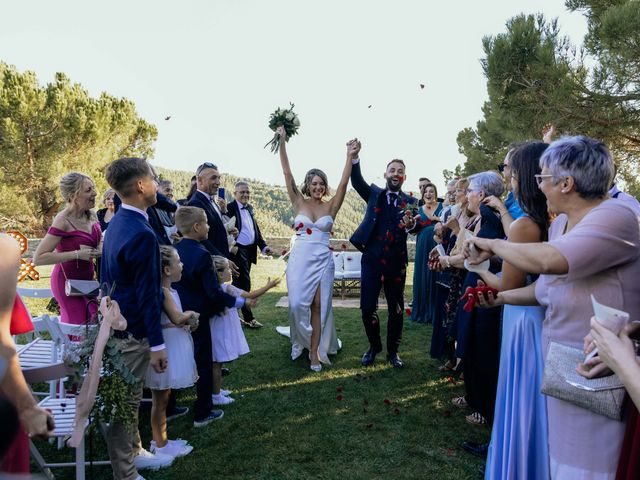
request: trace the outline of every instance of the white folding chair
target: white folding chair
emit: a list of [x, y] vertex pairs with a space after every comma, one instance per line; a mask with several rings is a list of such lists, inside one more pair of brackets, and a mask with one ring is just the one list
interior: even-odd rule
[[338, 292], [344, 300], [344, 257], [343, 252], [333, 252], [333, 260], [335, 269], [333, 286], [334, 292]]
[[343, 276], [344, 288], [345, 293], [350, 292], [359, 292], [361, 284], [361, 265], [362, 253], [358, 251], [359, 252], [344, 252], [344, 272]]
[[[55, 428], [51, 437], [58, 440], [59, 448], [64, 444], [64, 440], [73, 434], [76, 409], [76, 397], [51, 397], [47, 396], [37, 404], [41, 407], [50, 411], [55, 421]], [[85, 459], [85, 444], [84, 439], [75, 450], [75, 462], [60, 462], [52, 463], [46, 461], [41, 453], [37, 448], [33, 441], [29, 441], [30, 452], [34, 460], [42, 470], [47, 479], [56, 480], [51, 468], [70, 467], [76, 467], [76, 480], [85, 480], [85, 467], [88, 463]], [[61, 379], [66, 377], [68, 373], [67, 369], [61, 361], [59, 364], [32, 369], [25, 373], [25, 378], [31, 383]], [[92, 465], [110, 465], [110, 461], [93, 461]], [[85, 424], [84, 429], [89, 425]]]

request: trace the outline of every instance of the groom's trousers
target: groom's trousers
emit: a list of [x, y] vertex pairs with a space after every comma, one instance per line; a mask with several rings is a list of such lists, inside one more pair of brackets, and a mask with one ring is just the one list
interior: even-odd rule
[[387, 261], [383, 264], [378, 257], [370, 258], [365, 254], [362, 259], [361, 270], [361, 296], [360, 305], [364, 327], [371, 347], [378, 351], [382, 350], [379, 319], [377, 313], [379, 293], [383, 287], [388, 307], [387, 340], [387, 355], [397, 354], [401, 339], [403, 324], [404, 300], [403, 296], [406, 277], [406, 268], [403, 261]]

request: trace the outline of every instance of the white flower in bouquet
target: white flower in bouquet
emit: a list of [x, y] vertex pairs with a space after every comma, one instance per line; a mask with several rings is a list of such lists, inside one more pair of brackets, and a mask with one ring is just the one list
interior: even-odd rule
[[[294, 105], [292, 102], [289, 109], [282, 109], [278, 108], [275, 112], [270, 115], [269, 124], [270, 129], [275, 132], [279, 126], [283, 126], [286, 132], [287, 140], [297, 133], [300, 126], [300, 121], [298, 115], [293, 111]], [[279, 134], [275, 133], [273, 137], [264, 147], [271, 146], [272, 153], [277, 153], [279, 149], [281, 139]]]

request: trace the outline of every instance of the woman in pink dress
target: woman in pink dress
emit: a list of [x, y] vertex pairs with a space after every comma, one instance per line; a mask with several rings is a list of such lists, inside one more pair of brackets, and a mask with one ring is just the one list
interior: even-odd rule
[[[582, 350], [584, 337], [590, 332], [590, 318], [593, 314], [590, 296], [594, 296], [600, 303], [628, 312], [632, 319], [640, 318], [640, 229], [636, 213], [622, 202], [609, 198], [607, 193], [615, 170], [611, 156], [604, 144], [587, 137], [579, 136], [561, 139], [551, 144], [541, 158], [541, 174], [536, 175], [539, 187], [546, 196], [549, 210], [558, 214], [551, 226], [548, 242], [528, 244], [507, 243], [501, 240], [471, 239], [465, 248], [467, 254], [471, 243], [480, 251], [473, 264], [495, 254], [522, 271], [541, 274], [536, 283], [526, 287], [499, 293], [493, 304], [528, 305], [543, 305], [546, 309], [542, 332], [543, 354], [547, 353], [550, 342], [555, 342]], [[625, 429], [624, 423], [597, 414], [564, 401], [547, 396], [550, 471], [552, 479], [614, 480]]]
[[93, 280], [95, 275], [95, 259], [100, 256], [102, 235], [99, 223], [93, 209], [95, 205], [96, 193], [95, 185], [91, 178], [81, 173], [72, 172], [65, 175], [60, 182], [60, 191], [67, 206], [57, 215], [47, 233], [38, 246], [34, 255], [35, 265], [46, 265], [55, 264], [51, 277], [51, 289], [60, 306], [62, 323], [83, 324], [97, 312], [97, 304], [87, 297], [81, 296], [66, 296], [65, 291], [65, 279], [84, 280]]

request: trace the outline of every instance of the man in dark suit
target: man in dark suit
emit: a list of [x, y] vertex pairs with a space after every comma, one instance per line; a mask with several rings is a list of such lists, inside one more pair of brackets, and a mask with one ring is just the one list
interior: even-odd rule
[[167, 369], [167, 358], [160, 319], [162, 301], [160, 252], [158, 239], [150, 225], [146, 210], [156, 203], [156, 178], [149, 164], [142, 158], [122, 158], [113, 162], [107, 167], [106, 176], [108, 182], [123, 202], [111, 221], [108, 234], [105, 238], [101, 263], [101, 281], [115, 287], [112, 299], [118, 302], [122, 314], [127, 320], [127, 330], [114, 332], [118, 350], [125, 365], [141, 383], [133, 389], [130, 404], [136, 417], [133, 421], [134, 429], [115, 421], [107, 428], [106, 435], [108, 449], [115, 478], [122, 479], [138, 478], [137, 468], [157, 468], [170, 465], [173, 461], [171, 456], [160, 454], [154, 455], [142, 449], [137, 424], [137, 415], [145, 376], [149, 363], [159, 374]]
[[[205, 212], [209, 226], [209, 231], [207, 239], [202, 242], [205, 247], [211, 254], [223, 256], [230, 259], [230, 255], [227, 237], [227, 232], [224, 226], [222, 217], [226, 212], [226, 206], [223, 202], [217, 203], [214, 197], [217, 193], [220, 185], [220, 174], [216, 165], [212, 163], [206, 162], [199, 166], [196, 173], [197, 190], [186, 205], [202, 208]], [[224, 212], [221, 206], [222, 204], [225, 208]]]
[[403, 325], [404, 299], [403, 297], [408, 259], [406, 242], [408, 230], [415, 227], [412, 210], [416, 208], [416, 199], [400, 191], [405, 179], [405, 166], [402, 160], [394, 159], [388, 164], [384, 175], [387, 186], [383, 189], [374, 184], [367, 184], [362, 177], [359, 158], [355, 158], [351, 175], [351, 184], [367, 203], [364, 220], [350, 239], [351, 243], [363, 253], [361, 264], [361, 300], [360, 305], [363, 322], [370, 346], [362, 358], [362, 366], [372, 365], [376, 356], [382, 349], [379, 320], [377, 313], [378, 299], [382, 287], [388, 304], [387, 347], [387, 358], [394, 367], [401, 368], [405, 365], [398, 355]]
[[[240, 181], [235, 184], [234, 191], [235, 200], [227, 205], [227, 216], [235, 218], [235, 226], [239, 233], [236, 242], [237, 252], [231, 256], [239, 271], [239, 275], [233, 279], [233, 285], [247, 292], [251, 291], [251, 281], [250, 276], [252, 264], [256, 264], [258, 248], [264, 254], [272, 252], [262, 237], [260, 230], [253, 214], [253, 207], [249, 204], [250, 194], [250, 188], [248, 182]], [[243, 324], [250, 328], [259, 328], [264, 326], [256, 320], [250, 308], [246, 305], [242, 308]]]

